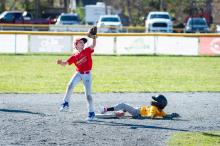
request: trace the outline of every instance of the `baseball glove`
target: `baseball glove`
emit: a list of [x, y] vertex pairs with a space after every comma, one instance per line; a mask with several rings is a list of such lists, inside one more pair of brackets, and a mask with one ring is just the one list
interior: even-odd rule
[[172, 120], [174, 118], [180, 118], [181, 116], [177, 113], [172, 113], [171, 114], [167, 114], [165, 117], [164, 115], [164, 119], [167, 119]]
[[97, 27], [96, 26], [92, 26], [94, 27], [90, 28], [87, 34], [87, 36], [94, 39], [97, 38]]
[[172, 118], [177, 118], [181, 116], [177, 113], [173, 113], [171, 114]]

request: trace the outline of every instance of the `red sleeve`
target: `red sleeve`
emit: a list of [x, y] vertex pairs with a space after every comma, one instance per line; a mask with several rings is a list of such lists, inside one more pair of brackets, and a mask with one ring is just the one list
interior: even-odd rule
[[76, 59], [74, 55], [72, 56], [71, 56], [67, 59], [67, 63], [70, 65], [76, 62]]
[[94, 49], [92, 49], [89, 47], [84, 49], [86, 50], [86, 52], [90, 54], [92, 54], [94, 51]]

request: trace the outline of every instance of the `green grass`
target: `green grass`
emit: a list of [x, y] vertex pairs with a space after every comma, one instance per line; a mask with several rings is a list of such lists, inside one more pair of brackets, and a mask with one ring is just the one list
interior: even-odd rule
[[217, 131], [213, 132], [200, 132], [182, 133], [175, 133], [171, 138], [168, 143], [168, 146], [219, 146], [220, 144], [220, 131]]
[[[164, 92], [173, 91], [177, 92], [200, 91], [220, 91], [220, 57], [186, 57], [176, 56], [178, 57], [170, 56], [93, 56], [93, 92]], [[56, 59], [65, 59], [69, 56], [61, 55], [0, 55], [0, 93], [13, 93], [11, 92], [20, 93], [64, 93], [68, 82], [75, 70], [73, 66], [64, 67], [56, 65]], [[83, 92], [83, 87], [80, 83], [75, 89], [76, 92]]]

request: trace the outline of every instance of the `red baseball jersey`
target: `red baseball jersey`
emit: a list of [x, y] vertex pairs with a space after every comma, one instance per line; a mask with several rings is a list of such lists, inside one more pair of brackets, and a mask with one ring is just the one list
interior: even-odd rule
[[73, 55], [67, 59], [67, 63], [70, 65], [74, 63], [76, 67], [76, 71], [82, 72], [83, 71], [88, 71], [92, 69], [92, 58], [91, 56], [94, 51], [94, 50], [88, 47], [89, 48], [86, 48], [80, 52], [78, 52]]

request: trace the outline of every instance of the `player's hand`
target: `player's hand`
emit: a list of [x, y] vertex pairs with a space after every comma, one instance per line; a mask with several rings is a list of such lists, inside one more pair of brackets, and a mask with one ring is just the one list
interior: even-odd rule
[[63, 66], [66, 66], [68, 64], [67, 61], [59, 60], [57, 60], [57, 64], [59, 64]]
[[63, 61], [60, 59], [58, 61], [57, 59], [57, 64], [62, 64]]
[[172, 118], [176, 118], [181, 116], [177, 113], [173, 113], [171, 114]]

